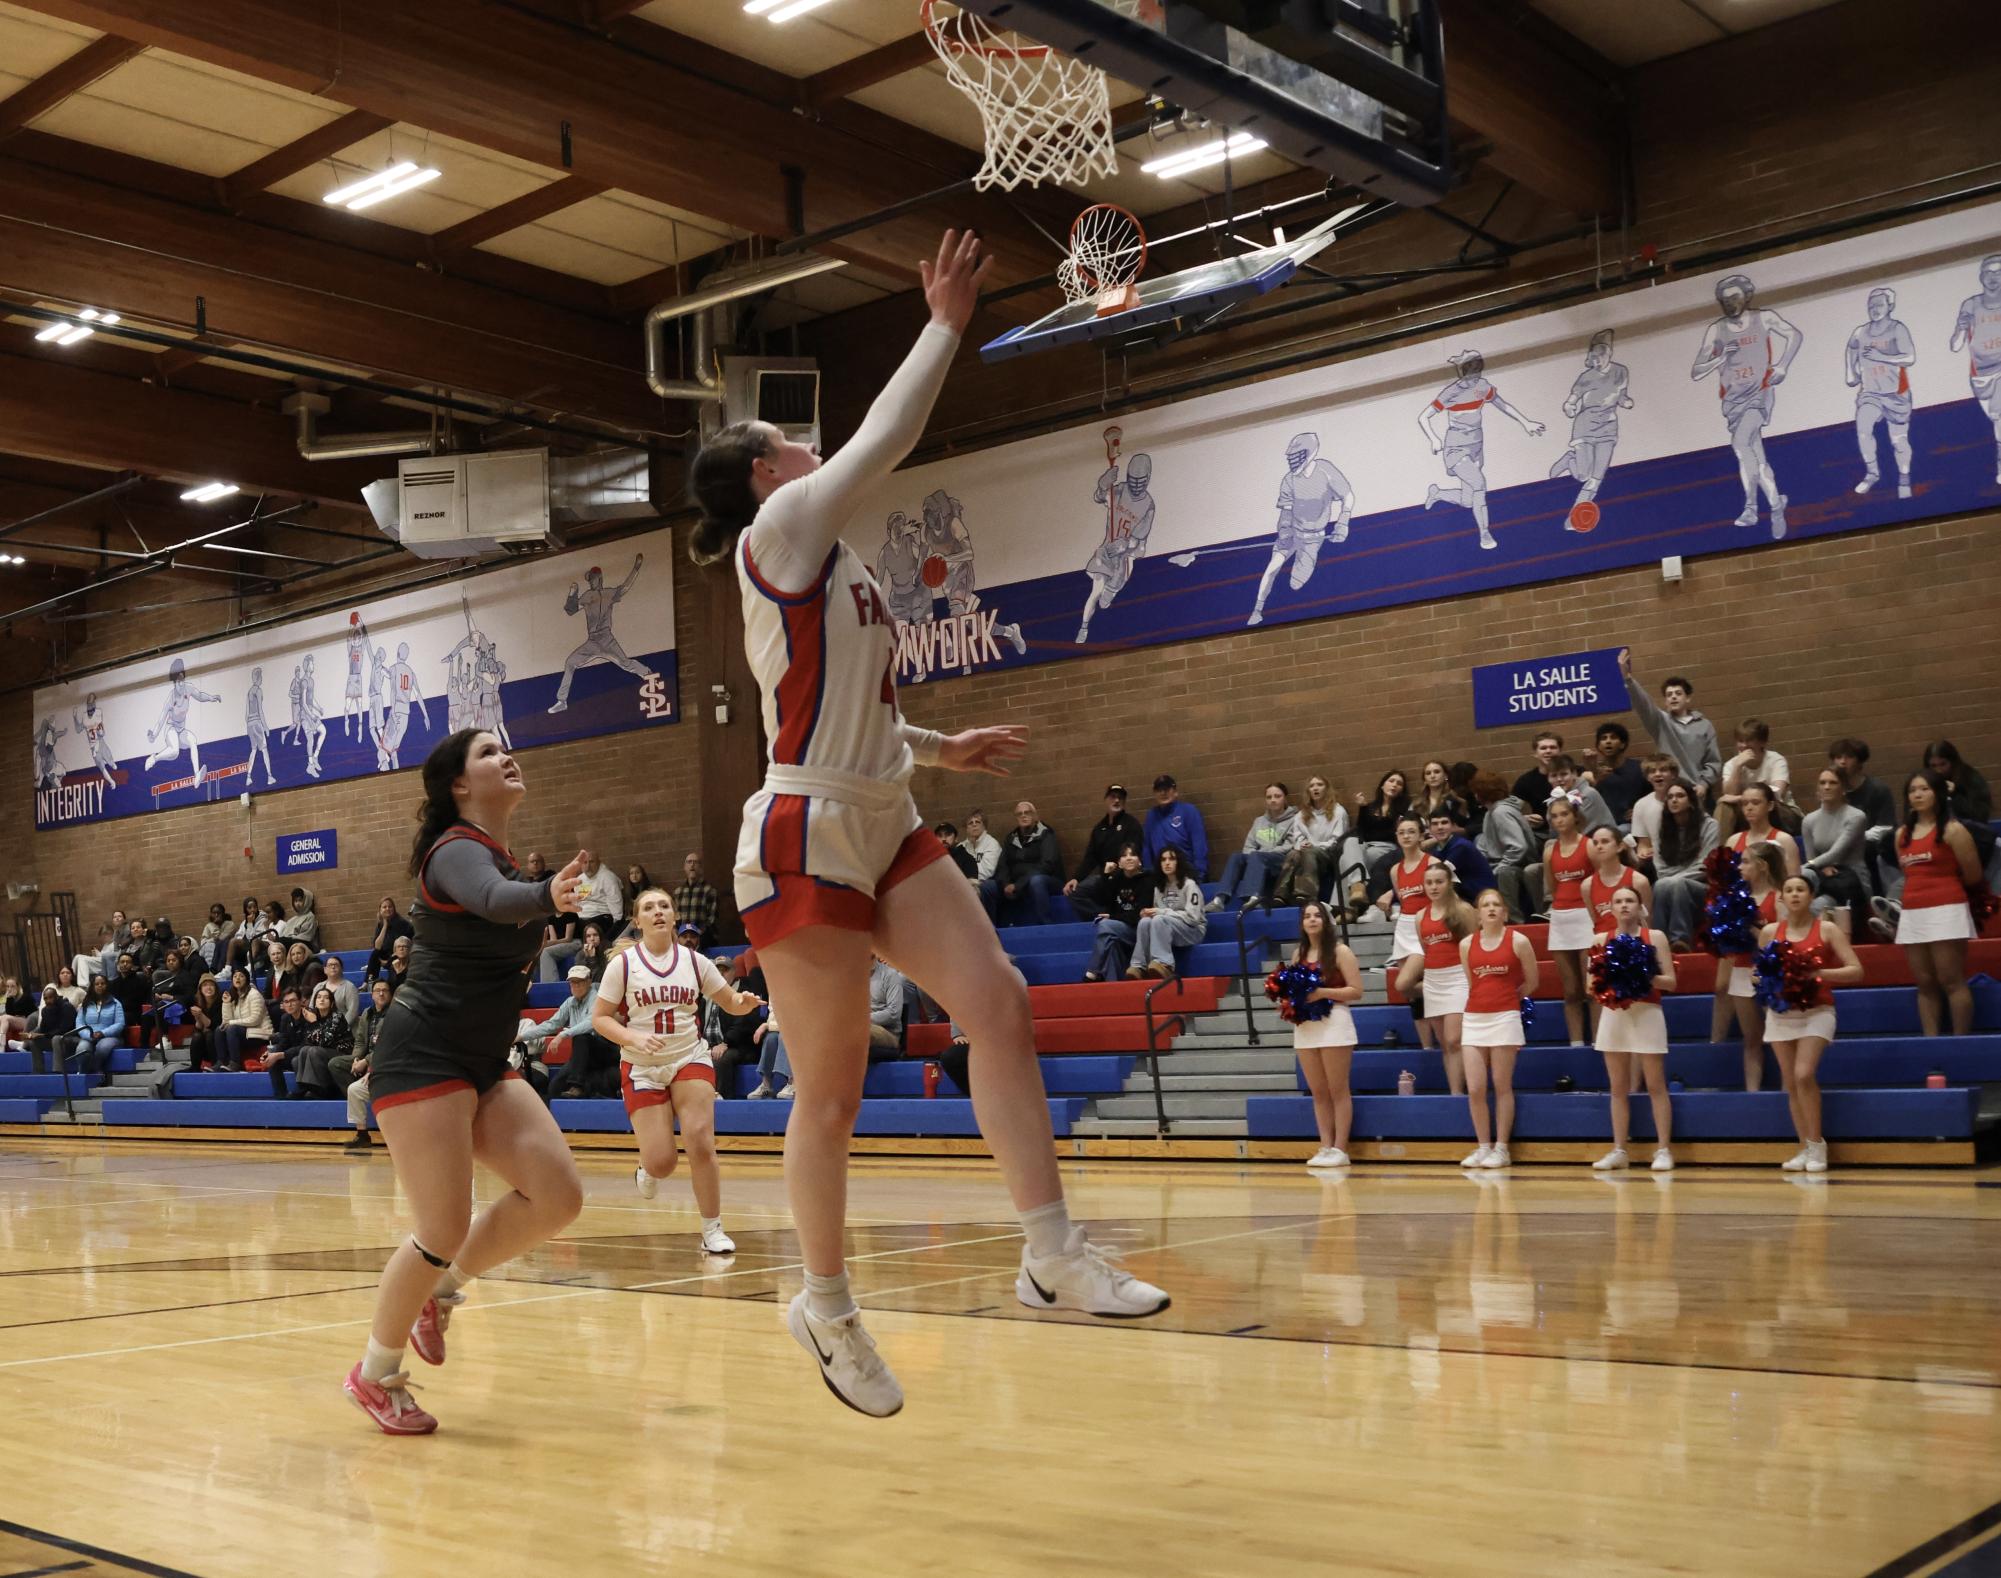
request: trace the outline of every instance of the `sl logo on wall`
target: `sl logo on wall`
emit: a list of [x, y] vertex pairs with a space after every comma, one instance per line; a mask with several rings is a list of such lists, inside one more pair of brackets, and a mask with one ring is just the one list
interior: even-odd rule
[[36, 826], [42, 829], [419, 766], [432, 745], [463, 726], [492, 730], [511, 750], [679, 721], [671, 534], [665, 530], [595, 549], [554, 555], [195, 647], [168, 658], [138, 661], [36, 691], [33, 756]]
[[904, 683], [1579, 576], [1663, 559], [1729, 551], [2001, 506], [2001, 205], [1991, 205], [1482, 329], [1472, 338], [1404, 347], [1194, 399], [897, 473], [851, 526], [850, 545], [873, 563], [898, 626], [899, 677]]

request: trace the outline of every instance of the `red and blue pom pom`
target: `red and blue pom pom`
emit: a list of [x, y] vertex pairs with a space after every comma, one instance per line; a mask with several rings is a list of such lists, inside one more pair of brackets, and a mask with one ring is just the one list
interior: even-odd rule
[[1613, 933], [1591, 957], [1589, 965], [1592, 995], [1602, 1005], [1609, 1008], [1623, 1008], [1650, 995], [1657, 962], [1651, 940], [1644, 934]]
[[1777, 937], [1773, 942], [1758, 950], [1754, 959], [1756, 998], [1769, 1009], [1783, 1014], [1804, 1012], [1821, 1004], [1823, 989], [1816, 962], [1809, 951]]
[[1267, 997], [1277, 1003], [1281, 1018], [1289, 1023], [1310, 1023], [1329, 1017], [1335, 1004], [1325, 999], [1309, 1000], [1310, 994], [1326, 985], [1317, 966], [1295, 962], [1284, 966], [1268, 975], [1265, 987]]
[[1741, 873], [1741, 859], [1738, 852], [1719, 847], [1705, 861], [1705, 873], [1710, 887], [1702, 923], [1697, 928], [1697, 940], [1705, 949], [1720, 956], [1746, 955], [1755, 949], [1761, 922], [1759, 907]]

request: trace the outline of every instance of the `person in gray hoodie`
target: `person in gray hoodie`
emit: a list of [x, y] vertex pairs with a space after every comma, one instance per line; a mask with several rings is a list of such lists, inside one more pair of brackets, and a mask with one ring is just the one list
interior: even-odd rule
[[1692, 705], [1693, 685], [1682, 675], [1669, 675], [1661, 684], [1662, 703], [1658, 707], [1647, 695], [1632, 666], [1629, 649], [1622, 648], [1617, 656], [1621, 674], [1627, 685], [1632, 707], [1663, 751], [1674, 757], [1684, 778], [1712, 800], [1722, 773], [1722, 761], [1715, 726]]
[[1542, 859], [1541, 839], [1529, 823], [1527, 806], [1511, 793], [1507, 780], [1498, 773], [1485, 769], [1472, 779], [1472, 793], [1486, 811], [1476, 844], [1492, 867], [1496, 886], [1506, 904], [1510, 923], [1525, 924], [1528, 915], [1542, 909], [1539, 876]]
[[1241, 903], [1262, 902], [1288, 852], [1308, 841], [1297, 811], [1289, 802], [1289, 788], [1281, 782], [1272, 782], [1264, 791], [1266, 811], [1255, 819], [1240, 850], [1229, 858], [1221, 878], [1221, 890], [1207, 905], [1210, 911], [1224, 910], [1233, 899]]
[[277, 934], [285, 939], [304, 941], [310, 950], [316, 953], [321, 950], [320, 925], [315, 908], [316, 900], [311, 890], [295, 887], [292, 892], [293, 913], [276, 927]]

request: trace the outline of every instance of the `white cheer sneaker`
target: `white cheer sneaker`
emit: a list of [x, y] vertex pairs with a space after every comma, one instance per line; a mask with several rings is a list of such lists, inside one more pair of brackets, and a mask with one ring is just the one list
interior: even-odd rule
[[1164, 1291], [1129, 1274], [1118, 1263], [1118, 1252], [1091, 1244], [1081, 1227], [1074, 1227], [1064, 1252], [1039, 1259], [1025, 1246], [1015, 1289], [1020, 1303], [1038, 1310], [1076, 1310], [1104, 1318], [1141, 1318], [1169, 1308], [1170, 1298]]
[[803, 1291], [790, 1302], [786, 1325], [797, 1343], [815, 1357], [828, 1390], [850, 1408], [873, 1417], [889, 1417], [900, 1411], [904, 1401], [903, 1389], [880, 1356], [871, 1337], [861, 1325], [859, 1309], [831, 1321], [817, 1316], [808, 1306], [808, 1295]]

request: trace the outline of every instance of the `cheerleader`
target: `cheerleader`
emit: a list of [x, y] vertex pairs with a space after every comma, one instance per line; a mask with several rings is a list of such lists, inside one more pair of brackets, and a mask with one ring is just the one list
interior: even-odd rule
[[[1414, 813], [1405, 812], [1397, 818], [1394, 835], [1400, 853], [1387, 870], [1388, 890], [1375, 901], [1378, 908], [1395, 919], [1391, 950], [1384, 969], [1393, 974], [1405, 959], [1420, 956], [1419, 917], [1428, 906], [1423, 880], [1437, 859], [1423, 850], [1424, 824]], [[1434, 1047], [1431, 1026], [1414, 1000], [1411, 1010], [1421, 1046], [1428, 1050]]]
[[1449, 1090], [1457, 1096], [1467, 1088], [1460, 1057], [1461, 1023], [1468, 996], [1468, 981], [1462, 962], [1460, 943], [1476, 926], [1474, 910], [1456, 895], [1451, 864], [1434, 860], [1425, 872], [1423, 882], [1425, 905], [1418, 918], [1420, 952], [1405, 959], [1396, 984], [1409, 997], [1421, 979], [1423, 1014], [1442, 1056]]
[[[411, 1346], [427, 1364], [443, 1364], [448, 1321], [466, 1282], [542, 1244], [578, 1216], [584, 1193], [569, 1146], [548, 1110], [508, 1062], [547, 915], [578, 910], [582, 855], [542, 882], [523, 881], [507, 847], [507, 827], [526, 790], [520, 769], [493, 733], [461, 729], [432, 749], [421, 771], [425, 795], [408, 871], [418, 883], [411, 962], [384, 1020], [370, 1063], [370, 1098], [415, 1224], [384, 1269], [365, 1355], [348, 1374], [343, 1389], [387, 1434], [430, 1434], [438, 1421], [410, 1398], [403, 1354]], [[470, 1220], [474, 1160], [497, 1172], [511, 1189]]]
[[1594, 940], [1593, 924], [1583, 887], [1593, 868], [1589, 849], [1581, 834], [1580, 796], [1561, 791], [1550, 798], [1545, 813], [1551, 837], [1544, 851], [1543, 890], [1548, 900], [1548, 943], [1563, 985], [1566, 1026], [1571, 1046], [1586, 1043], [1588, 1022], [1585, 962]]
[[1358, 1038], [1350, 1007], [1364, 996], [1359, 965], [1349, 946], [1339, 940], [1328, 905], [1314, 900], [1301, 907], [1301, 939], [1291, 963], [1318, 967], [1323, 983], [1306, 1000], [1332, 1003], [1327, 1017], [1294, 1024], [1294, 1046], [1312, 1098], [1321, 1149], [1306, 1163], [1312, 1169], [1344, 1168], [1350, 1164], [1348, 1148], [1353, 1109], [1350, 1088], [1351, 1060]]
[[1644, 997], [1622, 1006], [1602, 1005], [1594, 1044], [1604, 1056], [1609, 1080], [1613, 1149], [1591, 1165], [1595, 1171], [1608, 1172], [1629, 1168], [1630, 1104], [1636, 1059], [1650, 1098], [1658, 1143], [1650, 1168], [1656, 1172], [1671, 1172], [1675, 1165], [1671, 1149], [1672, 1113], [1665, 1065], [1668, 1048], [1665, 1017], [1660, 1004], [1661, 992], [1673, 992], [1676, 982], [1674, 961], [1663, 933], [1646, 928], [1639, 894], [1634, 888], [1622, 888], [1612, 897], [1613, 931], [1601, 939], [1593, 951], [1593, 959], [1603, 960], [1608, 943], [1616, 936], [1644, 937], [1652, 948], [1655, 972]]
[[633, 913], [641, 928], [641, 938], [612, 954], [598, 986], [592, 1021], [594, 1034], [619, 1048], [623, 1102], [642, 1154], [634, 1180], [641, 1198], [655, 1199], [660, 1180], [671, 1175], [676, 1163], [675, 1126], [677, 1119], [688, 1154], [691, 1185], [701, 1220], [700, 1246], [706, 1254], [733, 1255], [736, 1246], [721, 1227], [720, 1174], [715, 1143], [716, 1074], [709, 1046], [700, 1031], [702, 998], [708, 998], [730, 1015], [748, 1015], [764, 1005], [756, 995], [731, 988], [710, 958], [678, 942], [673, 898], [662, 888], [646, 885], [634, 896]]
[[1971, 834], [1952, 809], [1949, 785], [1942, 775], [1928, 769], [1911, 775], [1906, 788], [1906, 814], [1894, 841], [1905, 882], [1895, 940], [1903, 947], [1916, 984], [1921, 1025], [1925, 1036], [1938, 1036], [1948, 1016], [1952, 1035], [1966, 1035], [1972, 1028], [1973, 1004], [1965, 973], [1967, 943], [1976, 933], [1968, 895], [1982, 880], [1982, 866]]
[[[1465, 1084], [1478, 1146], [1460, 1163], [1465, 1168], [1499, 1169], [1510, 1165], [1509, 1145], [1515, 1108], [1512, 1081], [1515, 1061], [1525, 1039], [1520, 1003], [1539, 989], [1541, 975], [1532, 945], [1523, 933], [1507, 925], [1507, 904], [1498, 889], [1484, 889], [1477, 897], [1478, 930], [1463, 938], [1458, 948], [1468, 987], [1460, 1034]], [[1495, 1097], [1490, 1129], [1487, 1094], [1490, 1081]]]
[[1741, 854], [1749, 847], [1762, 843], [1773, 844], [1783, 854], [1784, 868], [1781, 877], [1801, 871], [1801, 858], [1799, 845], [1792, 835], [1774, 823], [1773, 818], [1777, 803], [1772, 788], [1760, 782], [1744, 786], [1738, 806], [1742, 827], [1726, 841], [1727, 847]]
[[1599, 827], [1585, 841], [1592, 870], [1583, 887], [1586, 906], [1592, 917], [1594, 938], [1601, 938], [1614, 929], [1610, 900], [1617, 891], [1631, 889], [1639, 893], [1643, 914], [1651, 919], [1652, 889], [1648, 878], [1628, 863], [1623, 843], [1615, 827]]
[[[1724, 1042], [1733, 1016], [1742, 1040], [1745, 1089], [1752, 1092], [1761, 1089], [1764, 1066], [1763, 1027], [1756, 1006], [1754, 956], [1747, 952], [1718, 958], [1712, 1018], [1711, 1042]], [[1775, 845], [1758, 842], [1742, 852], [1740, 871], [1757, 905], [1757, 925], [1762, 928], [1777, 919], [1778, 885], [1785, 879], [1784, 856]], [[1787, 1068], [1781, 1060], [1782, 1085]]]
[[1827, 1169], [1827, 1149], [1821, 1125], [1821, 1096], [1816, 1067], [1836, 1031], [1836, 1015], [1829, 988], [1857, 984], [1863, 979], [1863, 969], [1845, 933], [1812, 913], [1813, 889], [1802, 874], [1786, 877], [1779, 890], [1778, 921], [1762, 929], [1761, 946], [1781, 939], [1810, 959], [1822, 991], [1814, 1006], [1800, 1011], [1768, 1009], [1763, 1036], [1771, 1044], [1780, 1066], [1795, 1130], [1804, 1148], [1781, 1166], [1787, 1172], [1824, 1173]]

